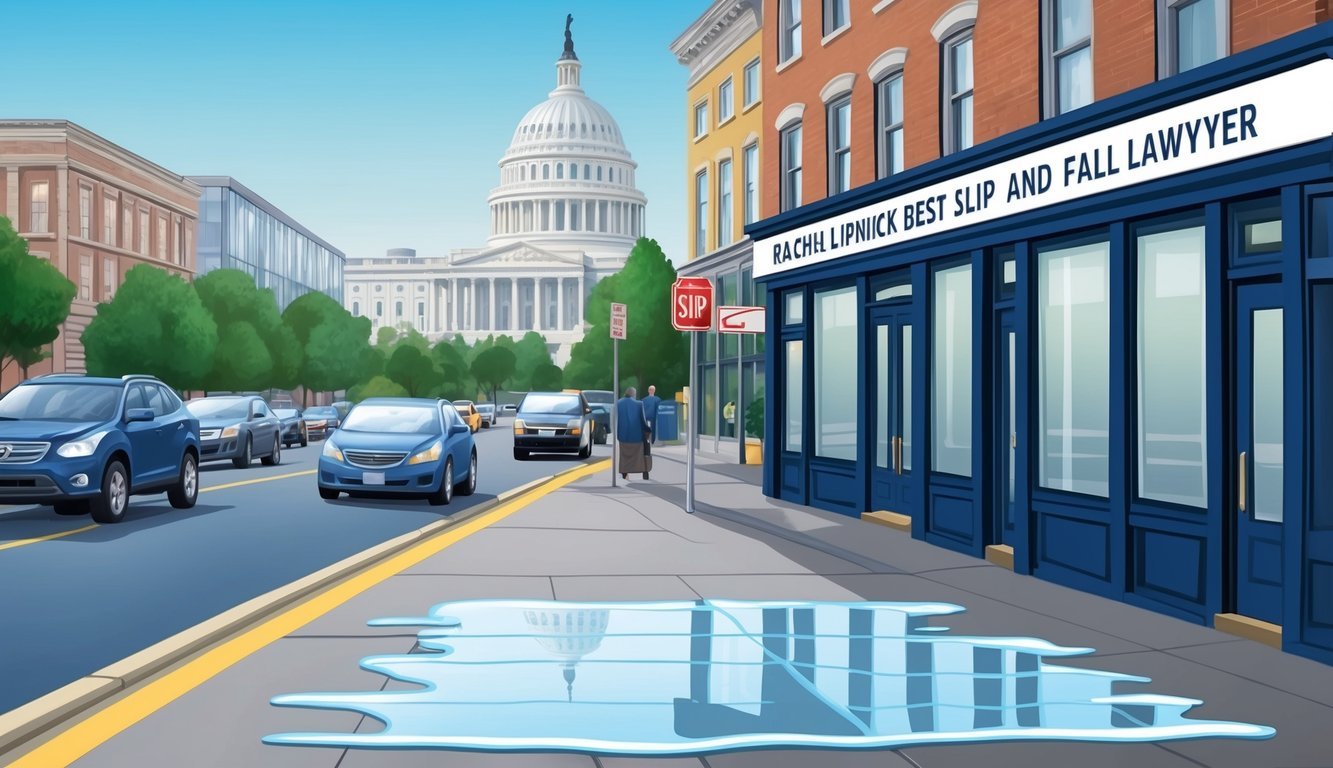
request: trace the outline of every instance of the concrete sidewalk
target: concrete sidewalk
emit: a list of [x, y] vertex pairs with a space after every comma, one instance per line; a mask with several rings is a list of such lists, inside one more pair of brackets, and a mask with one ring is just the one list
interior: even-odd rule
[[[700, 458], [696, 486], [697, 515], [684, 514], [683, 449], [658, 448], [651, 480], [630, 479], [611, 489], [609, 470], [575, 481], [389, 578], [219, 672], [105, 741], [78, 762], [77, 766], [314, 766], [340, 768], [371, 766], [568, 766], [618, 768], [640, 765], [701, 768], [884, 766], [1077, 766], [1311, 768], [1333, 767], [1333, 669], [1233, 636], [1051, 584], [918, 541], [890, 528], [767, 499], [757, 489], [759, 469]], [[270, 697], [286, 693], [410, 688], [357, 666], [366, 656], [410, 652], [416, 648], [414, 629], [367, 627], [367, 620], [389, 616], [419, 616], [440, 602], [478, 598], [517, 598], [571, 600], [692, 600], [696, 598], [937, 601], [962, 605], [967, 612], [931, 620], [959, 635], [1039, 637], [1059, 645], [1096, 648], [1095, 654], [1061, 660], [1061, 664], [1140, 675], [1153, 681], [1137, 690], [1201, 699], [1190, 718], [1240, 721], [1275, 726], [1277, 737], [1262, 741], [1219, 739], [1149, 743], [1014, 742], [869, 751], [765, 750], [668, 759], [597, 757], [563, 754], [485, 754], [443, 751], [391, 751], [263, 746], [264, 735], [294, 731], [375, 732], [380, 724], [350, 712], [274, 708]]]

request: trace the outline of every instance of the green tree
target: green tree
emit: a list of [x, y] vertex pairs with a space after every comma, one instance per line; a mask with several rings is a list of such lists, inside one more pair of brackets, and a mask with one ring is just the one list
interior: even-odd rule
[[209, 378], [209, 388], [239, 391], [293, 386], [300, 368], [300, 347], [292, 330], [284, 325], [271, 289], [257, 287], [253, 278], [241, 270], [220, 268], [198, 278], [192, 283], [203, 305], [211, 314], [218, 328], [219, 346]]
[[472, 361], [471, 368], [472, 375], [480, 387], [490, 394], [490, 401], [495, 402], [497, 390], [514, 374], [515, 358], [514, 353], [504, 346], [494, 347], [484, 350]]
[[423, 397], [444, 383], [444, 378], [429, 356], [422, 353], [417, 347], [410, 345], [403, 345], [396, 348], [385, 365], [385, 376], [403, 387], [411, 397]]
[[378, 375], [371, 378], [366, 382], [353, 387], [348, 392], [348, 399], [354, 403], [372, 397], [405, 397], [409, 394], [402, 386], [382, 375]]
[[153, 374], [177, 389], [202, 389], [206, 386], [218, 341], [217, 325], [192, 286], [181, 278], [151, 265], [143, 264], [129, 269], [113, 300], [99, 305], [97, 314], [82, 335], [88, 373], [99, 376], [119, 376], [131, 373]]
[[76, 287], [47, 261], [28, 252], [26, 241], [18, 236], [7, 217], [0, 217], [0, 366], [16, 363], [26, 379], [28, 367], [49, 355], [43, 348], [58, 337], [61, 324], [67, 319]]
[[537, 388], [533, 383], [535, 373], [539, 368], [551, 364], [551, 358], [545, 337], [534, 331], [530, 331], [515, 343], [513, 350], [516, 358], [515, 373], [510, 382], [510, 390], [524, 391]]
[[460, 394], [466, 390], [470, 372], [466, 357], [452, 342], [442, 341], [432, 347], [431, 355], [441, 374], [445, 390], [451, 394]]
[[375, 346], [388, 350], [396, 344], [399, 335], [398, 330], [390, 326], [383, 326], [377, 331]]
[[538, 365], [531, 376], [530, 391], [559, 391], [563, 386], [563, 371], [557, 366], [550, 363]]
[[367, 353], [372, 325], [368, 318], [353, 316], [332, 298], [320, 292], [310, 292], [299, 297], [289, 304], [282, 314], [283, 322], [292, 332], [302, 350], [302, 361], [295, 378], [305, 389], [307, 399], [310, 392], [345, 390], [361, 381], [368, 364], [374, 362]]
[[248, 323], [241, 321], [219, 328], [218, 341], [213, 358], [212, 370], [209, 375], [208, 388], [231, 391], [250, 391], [264, 389], [270, 382], [273, 365], [267, 346], [254, 327]]
[[[677, 273], [655, 240], [640, 237], [620, 272], [601, 281], [594, 287], [586, 306], [585, 317], [590, 327], [583, 340], [574, 345], [569, 363], [564, 370], [565, 385], [593, 389], [622, 389], [625, 383], [633, 380], [642, 388], [654, 383], [661, 392], [671, 393], [682, 387], [687, 381], [688, 356], [687, 335], [672, 328], [670, 294]], [[610, 336], [610, 306], [612, 302], [627, 304], [627, 338], [619, 344], [621, 386], [612, 386], [612, 348]]]
[[764, 433], [765, 418], [764, 413], [764, 395], [759, 395], [747, 405], [744, 422], [747, 435], [762, 438]]

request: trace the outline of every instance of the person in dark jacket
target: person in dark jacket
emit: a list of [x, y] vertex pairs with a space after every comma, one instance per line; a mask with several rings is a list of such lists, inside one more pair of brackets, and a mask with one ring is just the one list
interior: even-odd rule
[[629, 387], [622, 398], [616, 402], [616, 438], [619, 455], [619, 470], [625, 480], [630, 472], [641, 472], [644, 479], [648, 479], [652, 461], [645, 449], [651, 430], [644, 413], [643, 404], [636, 399], [636, 388]]
[[655, 393], [656, 389], [654, 385], [650, 385], [648, 389], [648, 396], [644, 398], [642, 402], [645, 415], [651, 430], [650, 442], [656, 445], [658, 430], [658, 412], [660, 404], [662, 401]]

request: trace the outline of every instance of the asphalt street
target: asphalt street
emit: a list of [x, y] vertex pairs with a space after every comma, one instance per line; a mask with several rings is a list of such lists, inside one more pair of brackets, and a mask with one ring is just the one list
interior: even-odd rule
[[[573, 456], [535, 456], [528, 462], [514, 461], [509, 418], [476, 436], [479, 453], [479, 488], [473, 497], [456, 496], [450, 506], [430, 507], [425, 500], [347, 499], [327, 503], [317, 496], [314, 472], [322, 442], [284, 450], [282, 465], [265, 468], [257, 459], [249, 469], [234, 469], [228, 461], [201, 467], [201, 492], [195, 509], [173, 510], [162, 495], [133, 497], [124, 523], [96, 526], [87, 516], [63, 517], [45, 507], [0, 507], [0, 682], [0, 712], [6, 712], [240, 604], [368, 548], [578, 462]], [[593, 457], [609, 456], [608, 446], [598, 446]]]

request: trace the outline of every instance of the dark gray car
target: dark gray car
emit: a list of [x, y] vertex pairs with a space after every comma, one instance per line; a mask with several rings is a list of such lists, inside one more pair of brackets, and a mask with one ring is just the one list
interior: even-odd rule
[[260, 396], [218, 396], [191, 400], [185, 405], [200, 422], [201, 462], [230, 459], [238, 469], [250, 466], [255, 456], [261, 456], [263, 465], [270, 466], [280, 464], [282, 444], [281, 439], [282, 424]]

